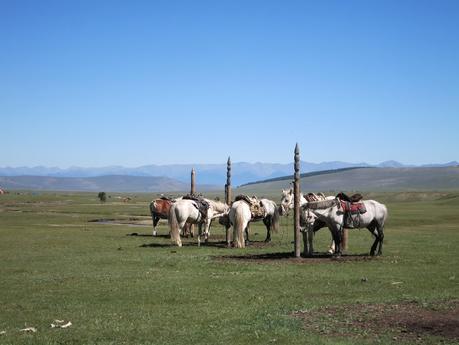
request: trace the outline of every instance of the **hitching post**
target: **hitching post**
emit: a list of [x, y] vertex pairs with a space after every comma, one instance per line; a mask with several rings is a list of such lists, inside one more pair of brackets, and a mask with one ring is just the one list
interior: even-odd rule
[[[191, 173], [191, 179], [190, 194], [193, 195], [196, 193], [195, 182], [195, 177], [196, 173], [194, 168], [192, 168]], [[192, 224], [190, 224], [189, 227], [190, 234], [193, 235], [194, 233], [194, 225]], [[199, 243], [198, 244], [199, 246]]]
[[[231, 205], [232, 196], [231, 183], [231, 161], [230, 157], [228, 157], [227, 164], [227, 178], [225, 186], [225, 201], [227, 205]], [[231, 241], [229, 228], [227, 226], [226, 228], [226, 243], [229, 245]]]
[[294, 154], [294, 214], [294, 257], [299, 258], [301, 254], [300, 231], [300, 155], [298, 143], [296, 143]]
[[192, 168], [191, 173], [191, 185], [190, 192], [191, 194], [195, 194], [196, 190], [195, 189], [195, 170], [196, 169]]
[[227, 164], [227, 178], [225, 188], [225, 200], [226, 204], [230, 205], [232, 197], [231, 182], [231, 161], [230, 157], [228, 157]]

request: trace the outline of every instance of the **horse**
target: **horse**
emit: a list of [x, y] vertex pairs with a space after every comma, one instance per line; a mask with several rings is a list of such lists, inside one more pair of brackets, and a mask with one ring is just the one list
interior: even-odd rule
[[174, 201], [182, 199], [182, 197], [176, 199], [172, 199], [163, 197], [150, 201], [149, 208], [153, 223], [153, 231], [152, 235], [155, 236], [157, 235], [156, 227], [160, 219], [168, 219], [170, 208]]
[[[328, 226], [332, 233], [333, 239], [335, 243], [335, 255], [341, 255], [341, 245], [343, 228], [355, 228], [347, 226], [344, 218], [345, 214], [340, 199], [336, 198], [335, 199], [315, 202], [310, 202], [301, 207], [306, 211], [306, 220], [309, 231], [313, 231], [316, 222], [319, 221]], [[374, 200], [363, 200], [359, 202], [362, 202], [367, 212], [357, 214], [358, 220], [358, 228], [367, 228], [371, 234], [375, 236], [375, 240], [370, 249], [370, 256], [381, 255], [384, 236], [384, 226], [388, 216], [388, 212], [386, 206]]]
[[[249, 204], [243, 200], [236, 200], [232, 205], [228, 215], [229, 219], [229, 224], [233, 226], [233, 246], [239, 248], [244, 248], [246, 244], [244, 237], [244, 233], [245, 231], [247, 241], [249, 241], [248, 236], [250, 222], [254, 222], [262, 220], [267, 230], [265, 242], [271, 242], [271, 230], [277, 232], [279, 228], [279, 209], [277, 205], [274, 201], [267, 199], [260, 199], [261, 204], [265, 210], [263, 217], [253, 219]], [[227, 245], [230, 246], [229, 240], [229, 236], [227, 236]]]
[[201, 213], [195, 200], [187, 199], [180, 199], [171, 205], [168, 218], [170, 227], [170, 232], [172, 243], [180, 247], [183, 246], [180, 237], [180, 233], [183, 229], [186, 223], [197, 224], [199, 229], [198, 238], [198, 247], [201, 242], [201, 237], [203, 234], [206, 242], [207, 242], [209, 235], [209, 229], [212, 219], [223, 216], [224, 214], [228, 212], [229, 206], [221, 202], [208, 199], [204, 199], [209, 205], [205, 216]]
[[[300, 211], [300, 224], [305, 250], [309, 255], [313, 253], [313, 245], [312, 240], [314, 233], [327, 225], [312, 214], [310, 212], [307, 216], [302, 207], [310, 202], [325, 200], [331, 200], [336, 197], [330, 196], [326, 197], [323, 193], [313, 194], [315, 193], [308, 193], [305, 198], [304, 194], [300, 194], [300, 208], [302, 211]], [[289, 212], [294, 206], [294, 200], [293, 187], [288, 190], [282, 190], [282, 195], [279, 210], [281, 215], [288, 216]], [[335, 250], [335, 243], [333, 237], [329, 246], [328, 253], [332, 254]], [[307, 220], [306, 217], [310, 217]]]

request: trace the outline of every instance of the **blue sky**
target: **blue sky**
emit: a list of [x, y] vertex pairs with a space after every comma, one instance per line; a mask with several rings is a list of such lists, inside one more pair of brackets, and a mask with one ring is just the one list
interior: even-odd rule
[[42, 1], [0, 0], [0, 116], [2, 132], [0, 142], [0, 166], [90, 166], [225, 162], [229, 154], [234, 161], [291, 162], [294, 143], [299, 142], [303, 160], [314, 162], [337, 160], [374, 163], [391, 159], [413, 164], [459, 160], [459, 1], [101, 1]]

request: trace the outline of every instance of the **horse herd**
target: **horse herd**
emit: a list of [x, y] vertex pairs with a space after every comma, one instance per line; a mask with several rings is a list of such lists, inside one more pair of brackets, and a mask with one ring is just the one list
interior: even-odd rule
[[[201, 236], [207, 242], [209, 237], [212, 220], [218, 218], [220, 224], [225, 226], [228, 247], [244, 248], [248, 240], [250, 223], [256, 221], [262, 221], [267, 228], [266, 242], [271, 241], [271, 231], [278, 231], [280, 216], [287, 216], [294, 206], [294, 200], [293, 189], [289, 190], [282, 190], [281, 201], [279, 207], [273, 200], [251, 197], [249, 201], [237, 198], [231, 205], [218, 201], [205, 198], [200, 198], [206, 205], [205, 211], [200, 210], [199, 200], [181, 197], [176, 199], [161, 198], [152, 201], [149, 208], [153, 221], [153, 236], [156, 236], [156, 227], [160, 219], [167, 219], [170, 227], [170, 237], [174, 245], [183, 246], [180, 235], [184, 235], [187, 228], [191, 224], [195, 224], [198, 228], [198, 246], [201, 242]], [[375, 239], [370, 250], [371, 255], [381, 255], [384, 236], [384, 225], [388, 214], [386, 206], [374, 200], [363, 200], [352, 203], [353, 207], [359, 205], [364, 210], [353, 215], [354, 223], [349, 223], [348, 218], [349, 213], [346, 207], [346, 202], [341, 199], [342, 192], [336, 196], [326, 197], [322, 194], [310, 193], [306, 196], [301, 195], [300, 202], [300, 225], [306, 249], [307, 244], [312, 252], [312, 235], [321, 228], [327, 227], [331, 231], [332, 241], [329, 252], [339, 256], [342, 252], [342, 236], [344, 228], [367, 228]], [[258, 203], [263, 210], [262, 215], [255, 218], [252, 212], [250, 200]], [[231, 234], [230, 230], [231, 226], [233, 230]]]

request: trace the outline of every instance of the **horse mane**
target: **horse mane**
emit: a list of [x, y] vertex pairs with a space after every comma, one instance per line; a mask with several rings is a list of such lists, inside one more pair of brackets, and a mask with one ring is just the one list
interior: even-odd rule
[[313, 210], [320, 209], [326, 209], [335, 206], [339, 205], [339, 201], [337, 199], [333, 199], [331, 200], [313, 201], [306, 204], [302, 206], [305, 209], [309, 209]]

